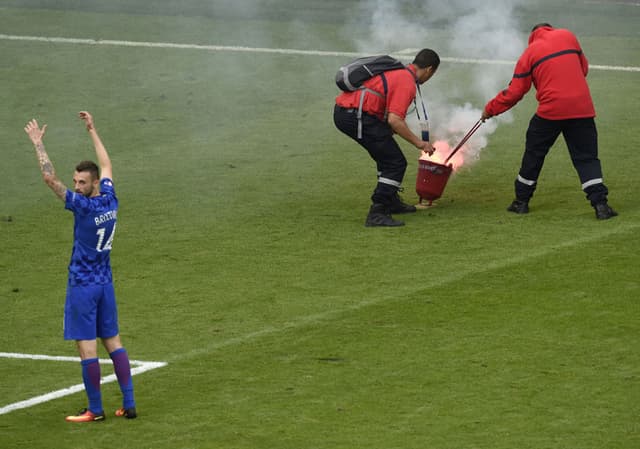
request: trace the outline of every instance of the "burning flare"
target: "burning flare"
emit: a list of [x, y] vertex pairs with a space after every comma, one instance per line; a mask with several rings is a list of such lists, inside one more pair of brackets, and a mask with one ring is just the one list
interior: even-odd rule
[[464, 163], [464, 153], [466, 149], [466, 145], [462, 146], [450, 160], [445, 164], [445, 160], [449, 157], [454, 147], [444, 140], [438, 140], [433, 145], [436, 150], [430, 157], [427, 153], [423, 152], [419, 159], [422, 160], [427, 160], [444, 165], [448, 165], [452, 165], [454, 171], [457, 171]]

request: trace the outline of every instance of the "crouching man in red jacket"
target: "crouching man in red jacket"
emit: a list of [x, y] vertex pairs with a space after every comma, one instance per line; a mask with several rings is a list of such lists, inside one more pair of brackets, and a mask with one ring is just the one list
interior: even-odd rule
[[533, 83], [537, 92], [538, 107], [530, 122], [526, 135], [525, 151], [519, 173], [515, 181], [515, 199], [506, 210], [520, 214], [529, 213], [528, 204], [535, 190], [545, 157], [561, 132], [568, 148], [574, 166], [579, 176], [583, 190], [594, 209], [598, 219], [608, 219], [618, 214], [607, 203], [608, 190], [604, 183], [601, 166], [598, 156], [597, 132], [594, 119], [595, 110], [587, 82], [588, 62], [575, 35], [567, 29], [557, 29], [546, 23], [540, 23], [532, 29], [527, 47], [517, 62], [513, 77], [508, 87], [486, 104], [482, 116], [483, 121], [508, 110], [521, 100]]

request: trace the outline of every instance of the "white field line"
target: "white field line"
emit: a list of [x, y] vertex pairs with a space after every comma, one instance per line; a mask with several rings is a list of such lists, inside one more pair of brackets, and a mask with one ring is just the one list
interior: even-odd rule
[[[234, 52], [257, 53], [318, 56], [334, 56], [357, 57], [363, 54], [355, 52], [348, 52], [294, 49], [236, 46], [207, 45], [195, 44], [187, 44], [160, 42], [131, 41], [117, 40], [103, 40], [87, 38], [73, 38], [13, 35], [0, 34], [0, 40], [27, 41], [43, 42], [61, 44], [74, 44], [104, 46], [136, 47], [195, 50], [215, 52]], [[504, 60], [482, 59], [447, 57], [442, 57], [442, 61], [454, 63], [492, 65], [515, 65], [516, 61]], [[640, 72], [640, 67], [630, 66], [590, 65], [591, 69], [599, 70], [614, 71]], [[400, 58], [407, 58], [406, 54], [402, 52], [393, 55]]]
[[[54, 391], [25, 400], [0, 407], [0, 415], [6, 414], [19, 409], [26, 408], [69, 395], [79, 392], [84, 390], [84, 384], [79, 384], [69, 387]], [[79, 357], [55, 356], [32, 354], [12, 353], [0, 352], [0, 358], [22, 359], [52, 361], [73, 362], [80, 362]], [[148, 371], [166, 366], [167, 362], [140, 361], [138, 360], [130, 360], [132, 376]], [[101, 384], [106, 384], [117, 380], [115, 373], [101, 378]], [[100, 360], [100, 364], [112, 365], [112, 360]]]
[[591, 1], [586, 1], [585, 3], [589, 4], [600, 5], [611, 5], [611, 4], [627, 6], [638, 7], [640, 7], [640, 3], [638, 2], [624, 1], [602, 1], [595, 0]]

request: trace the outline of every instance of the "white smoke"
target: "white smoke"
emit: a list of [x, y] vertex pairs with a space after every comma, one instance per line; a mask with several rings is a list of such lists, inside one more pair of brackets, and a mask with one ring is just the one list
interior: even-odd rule
[[[433, 48], [443, 60], [436, 75], [421, 88], [429, 115], [432, 140], [445, 140], [453, 147], [480, 118], [485, 103], [506, 87], [511, 78], [515, 62], [525, 47], [529, 24], [519, 24], [516, 13], [519, 6], [526, 5], [525, 0], [487, 0], [473, 5], [467, 0], [364, 0], [361, 4], [361, 16], [370, 18], [368, 36], [356, 40], [359, 52], [372, 54], [389, 53], [399, 55], [409, 63], [420, 48]], [[508, 112], [484, 123], [462, 149], [465, 165], [479, 158], [481, 150], [486, 147], [489, 137], [495, 130], [500, 122], [511, 121], [512, 115]], [[463, 59], [498, 61], [502, 63], [461, 63]], [[412, 114], [407, 117], [408, 124], [417, 131], [417, 118]], [[418, 110], [422, 110], [418, 96]]]

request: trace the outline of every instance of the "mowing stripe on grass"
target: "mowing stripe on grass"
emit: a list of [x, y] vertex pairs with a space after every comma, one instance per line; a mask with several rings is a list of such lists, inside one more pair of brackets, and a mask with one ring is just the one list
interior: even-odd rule
[[[477, 267], [453, 273], [422, 285], [416, 291], [434, 292], [442, 289], [449, 284], [457, 284], [464, 280], [467, 276], [499, 270], [520, 264], [532, 259], [543, 257], [553, 252], [601, 240], [607, 237], [622, 234], [629, 234], [637, 232], [640, 227], [640, 223], [621, 222], [610, 223], [614, 227], [587, 237], [573, 239], [556, 245], [544, 247], [526, 253], [522, 253]], [[206, 355], [219, 349], [239, 344], [255, 339], [329, 320], [353, 311], [356, 311], [388, 301], [390, 302], [400, 300], [397, 296], [388, 295], [363, 300], [355, 304], [324, 312], [300, 317], [296, 320], [285, 323], [278, 327], [271, 326], [250, 333], [211, 344], [205, 347], [201, 347], [169, 358], [172, 363], [185, 359]], [[608, 225], [604, 223], [594, 223], [594, 225]]]
[[[65, 44], [98, 45], [132, 47], [140, 47], [174, 49], [201, 50], [215, 52], [241, 52], [320, 56], [338, 56], [353, 57], [364, 56], [360, 53], [351, 52], [311, 50], [256, 47], [186, 44], [162, 42], [129, 41], [119, 40], [106, 40], [86, 38], [77, 38], [30, 36], [0, 34], [0, 40], [27, 41], [32, 41]], [[516, 61], [503, 60], [444, 57], [440, 60], [448, 62], [466, 64], [499, 65], [514, 65]], [[640, 67], [630, 66], [590, 65], [591, 69], [610, 71], [617, 71], [640, 72]], [[402, 52], [393, 55], [400, 58], [408, 56]]]
[[[6, 414], [16, 410], [26, 408], [55, 399], [76, 393], [84, 390], [84, 384], [78, 384], [70, 387], [54, 391], [25, 400], [0, 407], [0, 415]], [[38, 360], [51, 361], [74, 362], [78, 363], [81, 360], [77, 357], [59, 356], [54, 356], [34, 354], [12, 353], [0, 352], [0, 357], [4, 358]], [[154, 369], [160, 368], [168, 364], [165, 362], [157, 362], [149, 361], [129, 360], [132, 367], [131, 372], [132, 376], [138, 374]], [[101, 380], [101, 384], [113, 382], [117, 380], [115, 374], [104, 376]], [[100, 364], [112, 365], [112, 361], [100, 359]]]

